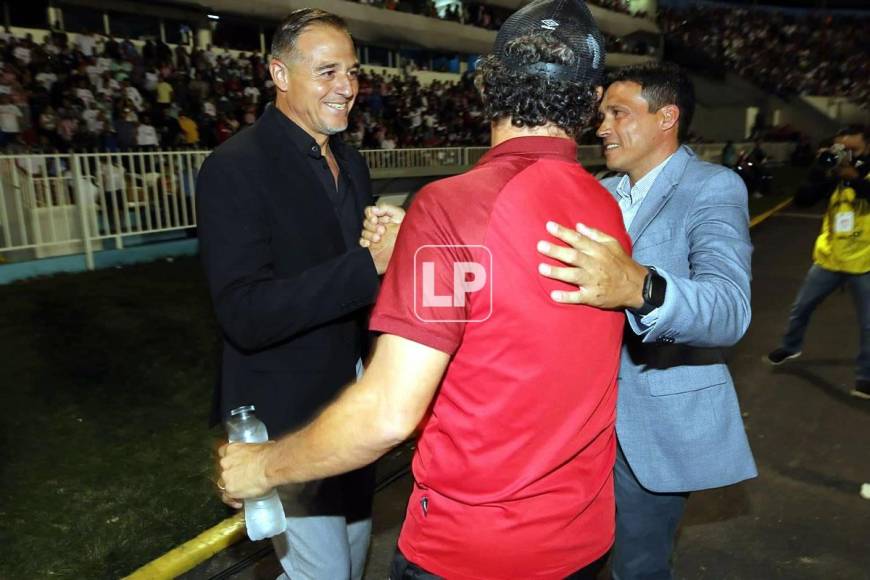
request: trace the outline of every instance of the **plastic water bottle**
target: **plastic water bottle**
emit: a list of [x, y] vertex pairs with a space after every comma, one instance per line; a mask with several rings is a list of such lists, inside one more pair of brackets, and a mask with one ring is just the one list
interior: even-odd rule
[[[274, 536], [286, 530], [286, 519], [282, 505], [276, 490], [272, 489], [264, 496], [244, 500], [245, 519], [248, 537], [254, 541]], [[230, 417], [226, 423], [229, 442], [258, 443], [268, 442], [268, 435], [266, 427], [253, 413], [255, 408], [251, 405], [239, 407], [230, 411]]]

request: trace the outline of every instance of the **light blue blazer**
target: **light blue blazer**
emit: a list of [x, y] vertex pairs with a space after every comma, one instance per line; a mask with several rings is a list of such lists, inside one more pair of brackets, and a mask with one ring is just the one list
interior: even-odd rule
[[[747, 440], [733, 382], [725, 362], [725, 350], [743, 337], [751, 318], [750, 295], [751, 255], [746, 188], [740, 178], [728, 168], [700, 161], [688, 147], [682, 146], [670, 159], [647, 194], [629, 229], [635, 261], [652, 266], [667, 280], [666, 296], [655, 323], [646, 328], [633, 313], [629, 313], [621, 360], [617, 414], [617, 435], [628, 463], [643, 486], [654, 492], [683, 492], [719, 487], [757, 476], [757, 471]], [[614, 195], [621, 175], [601, 182]]]

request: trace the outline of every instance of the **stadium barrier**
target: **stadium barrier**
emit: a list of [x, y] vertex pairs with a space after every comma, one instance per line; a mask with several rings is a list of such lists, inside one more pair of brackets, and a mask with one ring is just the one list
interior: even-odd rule
[[[103, 249], [124, 249], [126, 240], [167, 232], [176, 232], [196, 227], [194, 191], [196, 176], [202, 163], [210, 152], [205, 150], [153, 151], [134, 152], [0, 155], [0, 254], [7, 261], [23, 261], [62, 255], [83, 254], [88, 269], [94, 269], [94, 253]], [[467, 170], [485, 154], [487, 147], [362, 150], [374, 179], [452, 175]], [[592, 145], [578, 147], [578, 160], [586, 167], [603, 166], [601, 147]], [[766, 143], [764, 148], [772, 162], [786, 162], [794, 146], [790, 143]], [[698, 156], [712, 162], [719, 162], [723, 143], [692, 145]], [[735, 144], [738, 150], [750, 148], [752, 143]]]
[[33, 154], [0, 156], [0, 250], [11, 259], [30, 259], [72, 254], [84, 254], [88, 268], [93, 270], [93, 253], [104, 248], [104, 241], [113, 240], [115, 248], [123, 248], [125, 238], [186, 229], [195, 227], [195, 176], [208, 151], [142, 151], [120, 153]]
[[124, 580], [164, 580], [175, 578], [187, 572], [212, 556], [240, 541], [245, 537], [246, 532], [244, 512], [240, 511], [235, 515], [223, 521], [190, 540], [143, 566], [124, 578]]

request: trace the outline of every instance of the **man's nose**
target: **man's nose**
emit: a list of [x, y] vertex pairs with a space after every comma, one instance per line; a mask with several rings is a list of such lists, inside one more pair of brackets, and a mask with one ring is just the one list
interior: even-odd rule
[[596, 132], [596, 136], [600, 138], [606, 137], [610, 132], [610, 128], [608, 122], [606, 120], [602, 120]]
[[353, 95], [353, 84], [350, 78], [346, 74], [338, 77], [337, 83], [335, 88], [335, 92], [340, 95], [348, 98]]

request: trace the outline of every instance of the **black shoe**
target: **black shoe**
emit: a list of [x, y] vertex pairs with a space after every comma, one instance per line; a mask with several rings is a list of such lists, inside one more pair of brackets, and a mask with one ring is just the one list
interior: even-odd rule
[[795, 352], [787, 350], [783, 348], [778, 348], [763, 357], [763, 360], [768, 363], [775, 366], [779, 365], [790, 359], [793, 359], [801, 356], [802, 352], [800, 351]]
[[852, 396], [864, 399], [870, 399], [870, 380], [866, 379], [858, 379], [855, 384], [855, 387], [850, 393]]

